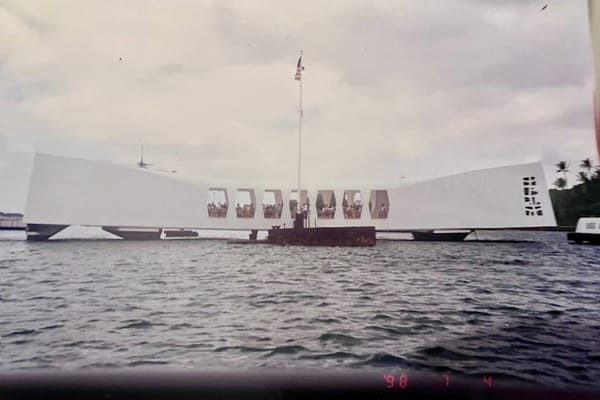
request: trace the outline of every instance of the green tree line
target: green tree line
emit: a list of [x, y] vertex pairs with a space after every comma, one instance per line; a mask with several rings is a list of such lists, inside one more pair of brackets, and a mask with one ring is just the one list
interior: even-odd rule
[[561, 161], [556, 164], [557, 169], [556, 173], [562, 174], [554, 182], [555, 189], [550, 189], [550, 196], [558, 226], [575, 226], [578, 218], [588, 216], [600, 216], [600, 167], [594, 166], [590, 159], [583, 159], [578, 167], [582, 169], [578, 173], [576, 178], [578, 183], [569, 188], [567, 174], [569, 171], [569, 164], [565, 161]]

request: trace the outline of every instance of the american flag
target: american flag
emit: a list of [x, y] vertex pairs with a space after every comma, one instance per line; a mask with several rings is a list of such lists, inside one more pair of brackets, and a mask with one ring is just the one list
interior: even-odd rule
[[302, 64], [302, 52], [298, 60], [296, 73], [295, 74], [295, 80], [301, 80], [302, 74], [303, 69], [304, 71], [304, 67]]

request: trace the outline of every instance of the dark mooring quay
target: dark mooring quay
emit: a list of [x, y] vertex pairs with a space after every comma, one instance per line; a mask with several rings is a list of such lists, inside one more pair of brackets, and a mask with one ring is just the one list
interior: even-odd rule
[[284, 245], [325, 246], [342, 246], [367, 247], [376, 245], [376, 234], [375, 227], [371, 226], [367, 227], [328, 227], [316, 228], [305, 227], [306, 216], [301, 213], [296, 216], [293, 228], [284, 228], [274, 227], [268, 231], [268, 235], [267, 242], [271, 244]]

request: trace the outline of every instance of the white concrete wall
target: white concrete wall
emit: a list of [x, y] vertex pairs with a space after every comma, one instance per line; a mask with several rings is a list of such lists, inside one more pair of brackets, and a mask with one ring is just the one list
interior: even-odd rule
[[[108, 163], [37, 154], [35, 160], [24, 219], [26, 223], [72, 225], [217, 229], [268, 229], [273, 225], [292, 224], [288, 205], [291, 189], [282, 188], [284, 207], [281, 219], [264, 219], [262, 205], [264, 189], [279, 189], [271, 186], [254, 187], [257, 201], [255, 219], [237, 218], [235, 207], [236, 187], [221, 185], [195, 184], [178, 180], [172, 176], [160, 175], [139, 169], [113, 165]], [[374, 226], [378, 229], [446, 229], [556, 226], [541, 164], [525, 164], [470, 172], [408, 184], [392, 189], [365, 185], [343, 188], [326, 187], [308, 188], [311, 205], [311, 226], [317, 216], [315, 205], [317, 191], [334, 189], [337, 205], [335, 219], [317, 219], [317, 226]], [[208, 218], [207, 198], [209, 187], [226, 187], [228, 192], [229, 208], [226, 218]], [[370, 190], [387, 189], [390, 201], [389, 217], [385, 219], [371, 219], [368, 207]], [[345, 219], [342, 210], [343, 192], [347, 189], [360, 189], [362, 194], [363, 210], [361, 219]], [[543, 212], [542, 216], [526, 216], [523, 188], [523, 177], [535, 177], [539, 194], [535, 196]]]

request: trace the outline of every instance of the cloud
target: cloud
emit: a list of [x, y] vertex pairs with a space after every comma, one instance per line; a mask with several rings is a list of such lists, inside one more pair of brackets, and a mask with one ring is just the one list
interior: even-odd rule
[[252, 3], [221, 1], [141, 2], [63, 0], [51, 3], [0, 2], [0, 145], [129, 164], [136, 162], [141, 141], [157, 164], [197, 177], [295, 185], [297, 148], [298, 86], [293, 77], [299, 50], [304, 49], [304, 181], [324, 186], [339, 182], [396, 183], [400, 176], [423, 177], [471, 169], [557, 157], [581, 159], [590, 156], [593, 140], [591, 104], [592, 74], [586, 8], [584, 2], [557, 2], [540, 14], [537, 2], [455, 0], [440, 2], [317, 1]]
[[156, 70], [157, 74], [162, 75], [172, 75], [183, 72], [185, 70], [184, 69], [183, 65], [175, 63], [165, 63], [167, 64], [160, 65]]
[[48, 85], [44, 82], [17, 82], [12, 84], [10, 83], [6, 83], [1, 94], [3, 99], [7, 102], [19, 103], [23, 102], [26, 98], [30, 98], [39, 94], [47, 93], [50, 89]]
[[19, 23], [23, 25], [27, 28], [35, 31], [42, 32], [42, 33], [47, 31], [51, 28], [40, 19], [34, 17], [29, 13], [25, 10], [21, 8], [19, 4], [15, 2], [4, 1], [0, 1], [0, 9], [3, 13], [8, 14], [15, 19]]

